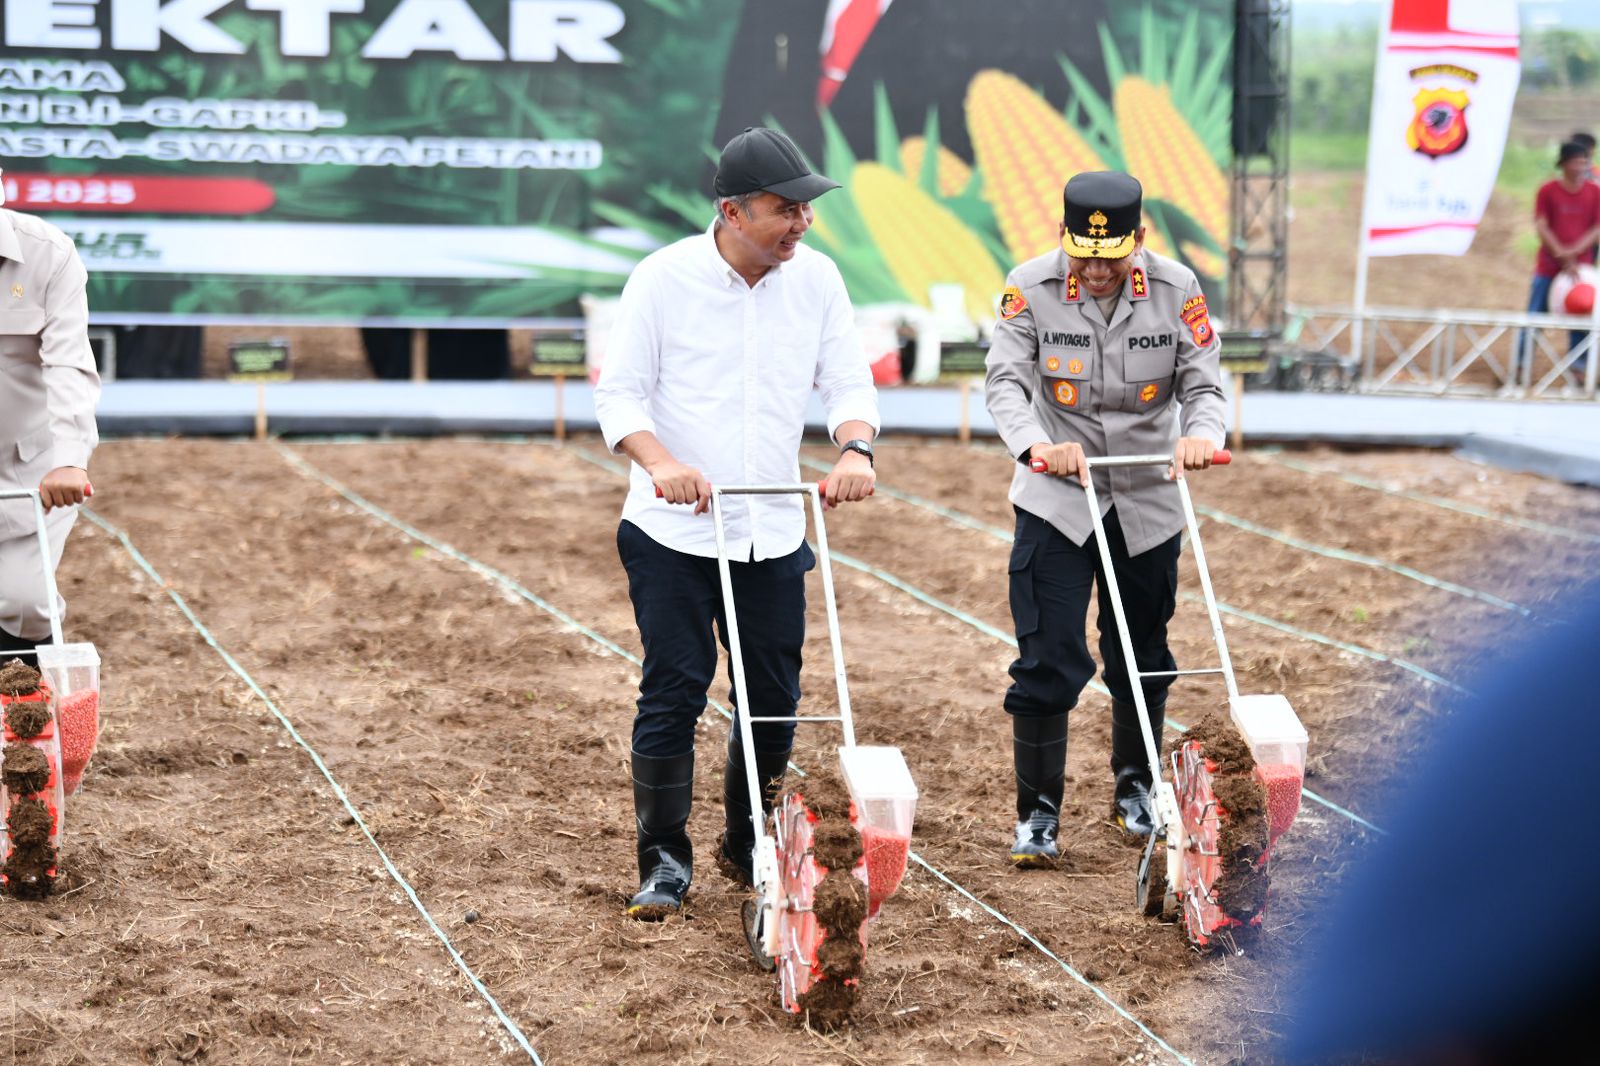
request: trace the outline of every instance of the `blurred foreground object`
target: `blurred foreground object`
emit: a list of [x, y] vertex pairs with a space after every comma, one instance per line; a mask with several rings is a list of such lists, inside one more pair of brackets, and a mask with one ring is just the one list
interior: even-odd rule
[[1566, 1061], [1555, 1053], [1579, 1030], [1579, 1012], [1586, 1009], [1600, 930], [1582, 920], [1576, 905], [1600, 873], [1600, 854], [1577, 838], [1591, 753], [1587, 743], [1594, 706], [1590, 668], [1594, 632], [1600, 624], [1600, 590], [1592, 584], [1570, 595], [1567, 623], [1543, 627], [1513, 654], [1486, 665], [1472, 695], [1436, 725], [1436, 742], [1389, 804], [1391, 834], [1377, 841], [1323, 916], [1284, 1055], [1289, 1062], [1398, 1061], [1493, 1063]]

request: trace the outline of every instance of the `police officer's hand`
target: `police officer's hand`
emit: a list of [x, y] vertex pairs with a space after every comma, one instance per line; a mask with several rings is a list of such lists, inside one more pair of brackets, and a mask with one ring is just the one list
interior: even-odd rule
[[832, 507], [844, 502], [857, 502], [873, 495], [875, 488], [875, 472], [871, 461], [857, 451], [844, 451], [823, 484], [827, 507]]
[[1208, 469], [1211, 465], [1216, 446], [1211, 440], [1205, 438], [1183, 437], [1178, 440], [1174, 455], [1174, 464], [1168, 468], [1167, 475], [1169, 480], [1183, 477], [1183, 471], [1188, 470]]
[[46, 513], [54, 508], [82, 504], [92, 493], [87, 471], [77, 467], [61, 467], [48, 472], [40, 483], [39, 490], [42, 505]]
[[1030, 460], [1044, 462], [1045, 472], [1062, 477], [1077, 477], [1081, 484], [1087, 488], [1089, 475], [1082, 446], [1074, 442], [1064, 442], [1059, 444], [1041, 443], [1033, 445], [1030, 450]]
[[655, 464], [648, 471], [660, 497], [673, 504], [695, 504], [694, 514], [699, 515], [709, 510], [711, 487], [709, 482], [699, 470], [685, 465], [669, 457]]

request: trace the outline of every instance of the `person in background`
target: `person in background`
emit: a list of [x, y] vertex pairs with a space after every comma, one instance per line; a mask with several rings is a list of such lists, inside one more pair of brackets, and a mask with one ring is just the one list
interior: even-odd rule
[[[35, 216], [0, 207], [0, 490], [37, 490], [47, 514], [46, 529], [52, 555], [47, 564], [54, 573], [81, 505], [91, 493], [87, 467], [98, 438], [94, 412], [100, 393], [100, 380], [88, 338], [87, 273], [71, 240], [57, 227]], [[35, 646], [51, 642], [50, 613], [31, 500], [0, 500], [0, 660], [35, 658]], [[58, 597], [57, 609], [64, 613], [66, 602]]]
[[[1542, 185], [1536, 194], [1534, 220], [1540, 243], [1527, 309], [1531, 313], [1550, 313], [1549, 299], [1552, 283], [1560, 273], [1576, 271], [1578, 266], [1596, 262], [1596, 245], [1600, 238], [1600, 184], [1591, 180], [1592, 150], [1577, 140], [1561, 144], [1556, 164], [1561, 176]], [[1519, 342], [1518, 377], [1530, 373], [1533, 340], [1529, 331], [1524, 330]], [[1583, 344], [1590, 334], [1580, 330], [1569, 331], [1569, 352]], [[1580, 372], [1586, 367], [1587, 353], [1574, 363], [1573, 369]]]
[[[801, 243], [812, 222], [811, 201], [839, 185], [811, 171], [791, 140], [770, 128], [748, 128], [726, 143], [714, 184], [718, 215], [705, 232], [662, 248], [641, 261], [624, 288], [595, 395], [596, 415], [608, 447], [634, 461], [617, 540], [645, 656], [630, 749], [640, 884], [625, 913], [639, 920], [660, 920], [679, 911], [692, 880], [692, 846], [687, 830], [694, 781], [694, 735], [727, 633], [710, 507], [712, 485], [798, 483], [798, 451], [813, 388], [819, 392], [839, 457], [824, 483], [829, 505], [865, 499], [875, 486], [873, 440], [879, 427], [876, 395], [841, 274], [831, 260]], [[728, 496], [723, 503], [733, 591], [751, 714], [758, 718], [789, 718], [797, 706], [806, 608], [804, 578], [816, 561], [804, 539], [807, 513], [799, 496]], [[754, 830], [742, 742], [737, 727], [730, 730], [724, 785], [726, 824], [718, 864], [737, 881], [751, 882]], [[763, 803], [770, 804], [784, 776], [793, 740], [794, 722], [756, 721], [752, 738]]]
[[1591, 162], [1589, 177], [1591, 181], [1596, 180], [1593, 164], [1593, 160], [1597, 144], [1595, 136], [1587, 132], [1577, 131], [1569, 135], [1566, 141], [1578, 144], [1587, 150], [1590, 156]]

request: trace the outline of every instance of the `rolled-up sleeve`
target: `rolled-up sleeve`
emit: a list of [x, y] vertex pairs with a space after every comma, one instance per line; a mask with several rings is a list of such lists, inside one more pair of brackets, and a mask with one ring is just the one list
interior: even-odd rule
[[830, 438], [835, 437], [839, 426], [848, 421], [868, 422], [876, 436], [881, 427], [876, 391], [855, 322], [854, 311], [837, 267], [830, 262], [824, 300], [823, 328], [819, 346], [815, 383], [826, 412]]
[[86, 469], [98, 439], [95, 411], [102, 388], [88, 338], [87, 273], [75, 249], [67, 242], [57, 250], [63, 259], [47, 283], [44, 301], [46, 320], [40, 336], [40, 354], [52, 448], [52, 468], [71, 467]]
[[661, 331], [656, 282], [652, 270], [636, 270], [624, 287], [607, 343], [601, 372], [594, 394], [596, 417], [608, 448], [616, 454], [620, 441], [637, 432], [656, 432], [649, 406], [659, 372]]
[[[1021, 312], [997, 322], [986, 359], [985, 404], [1008, 451], [1018, 458], [1030, 445], [1054, 439], [1042, 428], [1033, 407], [1033, 397], [1038, 385], [1036, 327], [1031, 306], [1026, 306]], [[1007, 286], [1021, 288], [1014, 276], [1007, 276]]]
[[[1221, 383], [1220, 354], [1220, 339], [1206, 314], [1199, 319], [1180, 322], [1176, 377], [1176, 397], [1181, 405], [1180, 426], [1184, 437], [1205, 437], [1221, 448], [1224, 444], [1227, 404]], [[1204, 296], [1197, 282], [1191, 281], [1185, 295], [1185, 306], [1197, 297], [1203, 301]], [[1195, 328], [1199, 322], [1204, 322], [1203, 330]]]

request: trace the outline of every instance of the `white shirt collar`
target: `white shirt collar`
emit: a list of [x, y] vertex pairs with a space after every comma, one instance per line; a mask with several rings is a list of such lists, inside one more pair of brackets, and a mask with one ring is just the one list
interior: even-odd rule
[[[747, 284], [745, 280], [731, 264], [722, 256], [715, 237], [719, 219], [714, 218], [705, 233], [709, 243], [710, 266], [728, 286], [747, 290], [755, 287]], [[758, 286], [781, 272], [784, 264], [779, 263], [772, 266], [757, 284]]]

